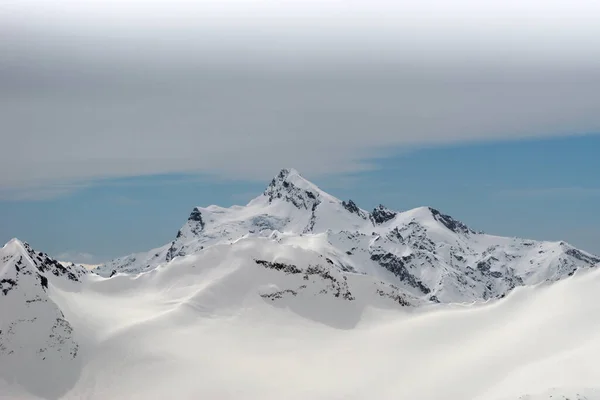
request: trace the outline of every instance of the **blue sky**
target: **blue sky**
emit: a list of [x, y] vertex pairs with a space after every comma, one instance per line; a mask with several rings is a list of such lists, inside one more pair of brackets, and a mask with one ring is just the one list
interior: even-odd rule
[[[349, 174], [304, 176], [325, 190], [342, 199], [352, 198], [363, 208], [370, 209], [380, 203], [399, 210], [428, 205], [438, 208], [473, 227], [493, 234], [549, 240], [565, 240], [587, 251], [600, 253], [600, 215], [597, 211], [600, 201], [600, 134], [557, 138], [483, 143], [426, 148], [372, 161], [373, 170]], [[14, 236], [29, 241], [34, 247], [54, 255], [72, 256], [82, 262], [95, 262], [159, 246], [171, 240], [194, 206], [243, 204], [262, 192], [273, 176], [247, 180], [215, 179], [204, 176], [173, 174], [165, 175], [90, 181], [78, 188], [50, 197], [0, 201], [0, 241], [5, 242]]]

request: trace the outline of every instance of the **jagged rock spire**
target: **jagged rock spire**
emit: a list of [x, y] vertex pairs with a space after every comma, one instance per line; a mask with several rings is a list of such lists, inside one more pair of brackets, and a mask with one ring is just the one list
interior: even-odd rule
[[455, 219], [448, 215], [444, 214], [437, 210], [433, 208], [429, 207], [429, 209], [434, 218], [450, 230], [456, 233], [469, 234], [476, 234], [476, 232], [463, 223]]
[[277, 199], [283, 200], [292, 203], [296, 208], [303, 209], [312, 210], [314, 206], [320, 202], [319, 198], [321, 193], [317, 186], [306, 180], [294, 168], [287, 168], [281, 170], [273, 179], [263, 194], [268, 197], [269, 203]]
[[391, 220], [396, 217], [398, 213], [389, 209], [381, 204], [374, 208], [371, 214], [372, 219], [375, 224], [381, 224]]

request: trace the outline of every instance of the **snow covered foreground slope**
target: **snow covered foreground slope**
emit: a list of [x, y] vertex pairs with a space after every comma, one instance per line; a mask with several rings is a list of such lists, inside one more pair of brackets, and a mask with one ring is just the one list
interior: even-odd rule
[[577, 269], [591, 267], [600, 262], [598, 258], [562, 242], [544, 242], [488, 235], [475, 231], [449, 216], [429, 207], [423, 207], [403, 212], [397, 212], [380, 206], [369, 212], [359, 208], [352, 200], [342, 201], [324, 192], [292, 169], [283, 169], [271, 182], [265, 191], [246, 206], [194, 208], [188, 220], [171, 243], [155, 250], [118, 259], [96, 269], [97, 274], [108, 276], [118, 273], [138, 273], [150, 270], [179, 257], [199, 253], [216, 244], [233, 243], [242, 238], [262, 237], [285, 246], [299, 247], [320, 254], [339, 270], [351, 273], [364, 274], [397, 286], [408, 296], [418, 297], [422, 302], [469, 302], [503, 297], [515, 287], [559, 280], [573, 274]]
[[[18, 276], [22, 297], [14, 297], [17, 286], [0, 299], [12, 301], [0, 316], [4, 325], [5, 311], [15, 309], [10, 318], [20, 319], [29, 296], [25, 292], [37, 293], [48, 307], [41, 313], [31, 310], [29, 315], [51, 321], [58, 312], [71, 328], [71, 338], [79, 345], [75, 359], [67, 352], [55, 353], [53, 362], [46, 364], [32, 349], [52, 338], [43, 324], [22, 329], [17, 337], [25, 346], [14, 347], [15, 357], [0, 356], [0, 397], [16, 398], [113, 399], [345, 399], [500, 400], [600, 399], [600, 370], [597, 366], [600, 353], [600, 268], [584, 270], [554, 284], [518, 287], [503, 299], [488, 304], [430, 304], [419, 307], [403, 307], [395, 299], [377, 294], [378, 281], [367, 275], [341, 273], [315, 253], [299, 247], [284, 246], [265, 238], [245, 238], [233, 244], [218, 244], [194, 255], [179, 258], [140, 275], [118, 274], [109, 279], [87, 273], [72, 281], [65, 275], [48, 270], [48, 290]], [[310, 266], [331, 266], [331, 270], [309, 272]], [[4, 264], [2, 272], [10, 272], [15, 263]], [[354, 300], [335, 294], [351, 292]], [[299, 288], [294, 295], [283, 288]], [[70, 341], [61, 343], [69, 350]], [[13, 371], [14, 363], [23, 367]], [[268, 259], [282, 260], [277, 265]], [[282, 261], [295, 260], [293, 265]]]

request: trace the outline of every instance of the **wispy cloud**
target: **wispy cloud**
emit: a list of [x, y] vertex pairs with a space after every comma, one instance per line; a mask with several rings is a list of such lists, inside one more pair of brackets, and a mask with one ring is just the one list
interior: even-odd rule
[[91, 183], [78, 183], [74, 182], [66, 183], [62, 182], [40, 183], [39, 184], [27, 182], [22, 185], [16, 185], [12, 184], [5, 187], [0, 186], [0, 201], [41, 201], [54, 199], [69, 195], [78, 190], [91, 186]]

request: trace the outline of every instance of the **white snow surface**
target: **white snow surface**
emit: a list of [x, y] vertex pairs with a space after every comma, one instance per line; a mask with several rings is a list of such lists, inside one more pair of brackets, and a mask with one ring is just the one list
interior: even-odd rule
[[348, 399], [493, 400], [600, 399], [600, 270], [597, 258], [565, 244], [496, 237], [476, 232], [448, 216], [426, 207], [399, 213], [380, 206], [371, 213], [326, 194], [292, 170], [282, 170], [263, 194], [245, 206], [196, 208], [173, 242], [159, 249], [113, 261], [91, 273], [79, 265], [63, 265], [15, 238], [0, 249], [0, 398], [37, 399]]
[[[284, 246], [265, 238], [244, 238], [233, 244], [217, 244], [195, 255], [177, 258], [142, 275], [119, 274], [109, 279], [86, 273], [77, 283], [49, 274], [49, 291], [41, 292], [32, 285], [20, 287], [21, 291], [37, 292], [49, 309], [25, 311], [14, 289], [0, 299], [2, 304], [11, 298], [11, 308], [2, 308], [2, 330], [6, 329], [7, 315], [20, 320], [23, 313], [40, 318], [45, 314], [63, 313], [79, 350], [75, 358], [70, 355], [42, 361], [34, 350], [46, 341], [39, 330], [47, 320], [25, 327], [16, 337], [23, 347], [13, 346], [15, 356], [0, 356], [0, 394], [8, 398], [119, 399], [282, 399], [405, 399], [486, 400], [579, 398], [599, 400], [600, 314], [600, 268], [584, 270], [551, 285], [518, 287], [503, 299], [479, 304], [430, 304], [419, 307], [401, 306], [394, 298], [377, 294], [387, 286], [367, 275], [344, 273], [327, 263], [331, 275], [354, 296], [354, 300], [333, 296], [337, 288], [319, 274], [307, 274], [309, 267], [322, 264], [320, 254], [298, 247]], [[287, 272], [269, 268], [253, 260], [294, 261], [300, 273], [290, 268]], [[3, 277], [15, 265], [3, 265]], [[13, 254], [5, 247], [1, 255]], [[64, 349], [73, 345], [65, 340]]]

